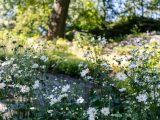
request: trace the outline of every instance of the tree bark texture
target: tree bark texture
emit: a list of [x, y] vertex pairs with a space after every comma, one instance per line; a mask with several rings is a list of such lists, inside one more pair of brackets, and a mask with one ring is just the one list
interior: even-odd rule
[[67, 17], [69, 7], [70, 1], [71, 0], [54, 0], [53, 9], [51, 15], [49, 19], [48, 26], [49, 27], [48, 32], [48, 36], [47, 34], [48, 40], [53, 40], [59, 37], [62, 37], [63, 39], [65, 32], [65, 25]]

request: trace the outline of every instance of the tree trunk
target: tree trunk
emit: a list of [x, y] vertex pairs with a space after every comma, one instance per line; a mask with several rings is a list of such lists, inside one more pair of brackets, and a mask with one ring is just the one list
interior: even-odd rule
[[141, 9], [142, 17], [144, 17], [144, 2], [145, 1], [141, 0]]
[[68, 11], [70, 0], [54, 0], [53, 9], [51, 15], [49, 19], [48, 26], [49, 27], [48, 32], [47, 39], [50, 40], [54, 40], [59, 37], [64, 37], [65, 29], [65, 25]]
[[133, 0], [133, 6], [134, 4], [133, 11], [133, 15], [136, 16], [136, 5], [135, 0]]

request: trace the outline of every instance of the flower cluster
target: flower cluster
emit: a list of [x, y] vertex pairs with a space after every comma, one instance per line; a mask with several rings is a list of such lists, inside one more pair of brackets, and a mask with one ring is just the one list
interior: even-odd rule
[[[16, 51], [15, 54], [0, 61], [0, 97], [7, 101], [4, 113], [10, 112], [8, 118], [3, 119], [41, 119], [52, 120], [56, 119], [59, 120], [63, 119], [65, 120], [69, 119], [76, 120], [103, 120], [107, 119], [112, 120], [122, 119], [139, 120], [157, 120], [160, 118], [159, 114], [160, 108], [160, 75], [159, 71], [160, 69], [159, 65], [160, 55], [156, 47], [150, 48], [148, 46], [141, 49], [139, 49], [132, 51], [128, 60], [128, 64], [125, 66], [119, 65], [117, 71], [113, 71], [107, 61], [101, 55], [99, 49], [97, 49], [93, 52], [89, 49], [89, 54], [92, 54], [92, 57], [86, 58], [90, 63], [90, 64], [84, 62], [77, 65], [78, 67], [79, 80], [74, 81], [69, 79], [65, 80], [61, 80], [61, 78], [56, 78], [52, 75], [50, 76], [48, 68], [49, 57], [43, 53], [37, 53], [29, 49], [25, 49], [22, 53]], [[41, 48], [38, 45], [36, 49]], [[118, 62], [123, 62], [123, 60], [119, 60]], [[105, 42], [100, 41], [104, 44]]]

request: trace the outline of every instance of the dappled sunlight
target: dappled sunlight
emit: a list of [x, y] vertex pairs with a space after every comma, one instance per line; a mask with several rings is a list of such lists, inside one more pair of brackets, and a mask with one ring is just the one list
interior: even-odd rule
[[5, 112], [6, 109], [7, 111], [7, 105], [4, 103], [0, 102], [0, 112]]
[[0, 120], [160, 120], [160, 30], [160, 0], [0, 0]]

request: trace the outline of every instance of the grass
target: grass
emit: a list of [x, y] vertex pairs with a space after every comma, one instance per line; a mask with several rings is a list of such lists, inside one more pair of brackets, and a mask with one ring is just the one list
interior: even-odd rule
[[[22, 48], [20, 48], [23, 55], [23, 49], [24, 48], [32, 48], [32, 50], [36, 52], [37, 56], [38, 55], [46, 54], [44, 55], [48, 56], [49, 60], [47, 64], [49, 65], [49, 72], [54, 73], [60, 73], [68, 75], [75, 77], [79, 77], [80, 75], [80, 68], [77, 66], [81, 63], [84, 63], [88, 65], [88, 67], [92, 70], [94, 66], [92, 62], [90, 62], [83, 57], [83, 54], [87, 52], [89, 46], [92, 51], [94, 48], [88, 44], [83, 46], [83, 48], [79, 48], [78, 45], [77, 41], [69, 42], [66, 40], [60, 39], [55, 42], [50, 41], [46, 41], [43, 39], [41, 40], [40, 44], [43, 43], [43, 45], [39, 45], [43, 47], [41, 48], [35, 49], [36, 45], [39, 44], [39, 41], [38, 40], [33, 38], [34, 39], [27, 40], [26, 42], [22, 41], [18, 41], [14, 44], [13, 45], [12, 41], [0, 41], [1, 45], [6, 45], [6, 47], [4, 50], [1, 46], [0, 51], [0, 58], [1, 60], [5, 60], [6, 57], [9, 57], [13, 55], [14, 53], [10, 50], [12, 49], [16, 46], [22, 45], [24, 47]], [[115, 72], [118, 71], [119, 71], [119, 66], [116, 60], [115, 59], [120, 57], [127, 56], [130, 54], [130, 51], [136, 48], [137, 48], [137, 46], [129, 45], [124, 46], [120, 46], [118, 42], [112, 42], [114, 43], [109, 43], [102, 51], [104, 59], [106, 59], [110, 64], [112, 68]], [[125, 38], [128, 39], [132, 37], [134, 38], [137, 35], [129, 35]], [[146, 34], [139, 34], [141, 35], [136, 37], [147, 37], [144, 35]], [[113, 47], [109, 49], [112, 51], [106, 51], [105, 49], [111, 47], [109, 46], [113, 46]], [[129, 63], [121, 62], [125, 64], [124, 65]]]

